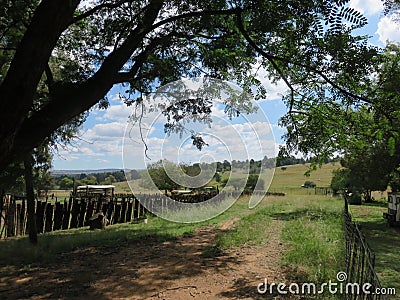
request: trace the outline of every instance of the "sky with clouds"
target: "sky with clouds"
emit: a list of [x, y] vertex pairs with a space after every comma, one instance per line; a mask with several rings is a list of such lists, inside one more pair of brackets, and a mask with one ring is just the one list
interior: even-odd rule
[[[119, 98], [120, 88], [114, 87], [108, 94], [111, 106], [106, 110], [92, 110], [80, 133], [80, 138], [66, 149], [61, 149], [58, 154], [54, 156], [53, 165], [54, 169], [67, 169], [72, 170], [118, 168], [138, 168], [143, 168], [146, 163], [155, 161], [161, 157], [182, 162], [217, 161], [236, 159], [243, 160], [249, 158], [261, 159], [263, 155], [273, 156], [279, 144], [283, 144], [282, 137], [284, 130], [277, 125], [279, 119], [286, 112], [286, 108], [281, 99], [286, 89], [285, 85], [281, 82], [276, 85], [268, 81], [266, 71], [260, 70], [259, 77], [268, 91], [268, 98], [258, 102], [259, 109], [262, 113], [262, 119], [244, 120], [229, 120], [224, 113], [223, 106], [216, 105], [213, 110], [213, 125], [211, 129], [206, 126], [196, 129], [202, 132], [205, 139], [209, 146], [199, 151], [192, 146], [190, 136], [184, 135], [181, 140], [178, 136], [166, 136], [163, 131], [162, 118], [153, 124], [155, 114], [147, 116], [142, 131], [149, 147], [148, 155], [151, 161], [144, 156], [144, 147], [141, 141], [138, 126], [131, 127], [128, 119], [132, 112], [132, 108], [125, 106]], [[368, 18], [368, 25], [363, 29], [363, 33], [371, 36], [370, 43], [382, 47], [389, 41], [400, 42], [400, 25], [394, 21], [393, 16], [383, 16], [383, 3], [379, 0], [351, 0], [349, 5], [361, 12]]]

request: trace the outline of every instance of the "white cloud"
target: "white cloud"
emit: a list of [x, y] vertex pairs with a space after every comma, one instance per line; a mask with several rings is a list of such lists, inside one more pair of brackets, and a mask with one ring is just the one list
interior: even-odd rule
[[119, 121], [127, 121], [129, 117], [132, 113], [132, 108], [128, 107], [125, 105], [111, 105], [113, 106], [109, 107], [101, 118], [96, 118], [99, 120], [108, 119], [106, 120]]
[[[161, 116], [159, 109], [143, 116], [143, 135], [149, 148], [148, 154], [153, 162], [162, 158], [182, 162], [196, 162], [201, 160], [205, 155], [211, 157], [216, 161], [227, 159], [243, 160], [252, 158], [260, 159], [265, 155], [272, 156], [277, 146], [273, 140], [271, 128], [263, 113], [245, 114], [229, 120], [225, 113], [223, 104], [218, 104], [212, 108], [213, 123], [211, 128], [201, 123], [184, 124], [193, 131], [203, 133], [206, 143], [209, 143], [209, 147], [204, 147], [201, 152], [193, 145], [189, 133], [181, 139], [178, 134], [165, 135], [163, 125], [166, 121], [165, 117]], [[122, 104], [114, 104], [105, 111], [98, 112], [92, 118], [93, 123], [88, 123], [88, 129], [82, 135], [69, 152], [61, 153], [70, 161], [79, 162], [79, 168], [85, 164], [90, 166], [90, 161], [96, 166], [108, 165], [114, 167], [120, 166], [122, 159], [122, 153], [124, 153], [124, 162], [126, 168], [143, 168], [146, 160], [144, 153], [144, 146], [141, 140], [138, 124], [128, 127], [129, 134], [125, 132], [132, 109]], [[283, 83], [273, 84], [265, 78], [261, 78], [266, 85], [270, 95], [269, 99], [279, 98], [286, 88]], [[260, 71], [261, 75], [266, 75], [266, 71]]]
[[281, 99], [283, 95], [287, 93], [288, 92], [288, 88], [284, 82], [283, 80], [279, 80], [278, 82], [274, 83], [269, 79], [268, 72], [262, 67], [260, 67], [260, 62], [257, 62], [253, 67], [254, 72], [257, 72], [256, 78], [262, 83], [263, 87], [267, 90], [267, 95], [265, 99], [261, 99], [261, 101], [264, 100], [272, 100]]
[[379, 36], [379, 40], [384, 44], [388, 41], [396, 42], [400, 42], [400, 22], [396, 21], [393, 15], [389, 16], [385, 16], [381, 18], [378, 24], [378, 28], [376, 32]]
[[370, 15], [374, 15], [379, 13], [382, 12], [383, 8], [383, 2], [380, 0], [351, 0], [349, 4], [350, 7], [362, 13], [363, 14]]

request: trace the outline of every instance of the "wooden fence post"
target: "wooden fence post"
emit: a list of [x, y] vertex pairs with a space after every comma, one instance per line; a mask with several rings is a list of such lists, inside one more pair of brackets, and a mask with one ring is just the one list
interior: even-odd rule
[[62, 228], [62, 224], [63, 208], [62, 204], [56, 200], [55, 204], [54, 217], [54, 223], [53, 230], [59, 230]]
[[45, 229], [44, 227], [45, 232], [51, 232], [53, 227], [53, 216], [54, 206], [50, 203], [46, 203], [45, 208]]
[[[69, 202], [68, 204], [65, 198], [64, 201], [62, 211], [62, 229], [65, 230], [69, 228], [70, 213], [69, 206]], [[71, 197], [69, 201], [70, 203], [71, 199]]]
[[87, 202], [83, 199], [81, 199], [81, 205], [80, 210], [78, 223], [78, 227], [83, 227], [84, 225], [85, 216], [87, 208]]
[[16, 199], [12, 198], [9, 205], [7, 220], [7, 237], [11, 237], [15, 236], [15, 221], [16, 209], [15, 200]]

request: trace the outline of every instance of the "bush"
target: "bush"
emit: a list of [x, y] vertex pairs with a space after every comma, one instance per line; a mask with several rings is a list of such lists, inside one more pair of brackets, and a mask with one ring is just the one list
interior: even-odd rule
[[307, 188], [315, 188], [316, 186], [316, 184], [314, 182], [310, 181], [305, 181], [305, 182], [302, 186], [302, 187]]
[[362, 198], [360, 193], [356, 191], [354, 192], [350, 192], [352, 193], [347, 194], [348, 203], [354, 205], [361, 205], [362, 203]]

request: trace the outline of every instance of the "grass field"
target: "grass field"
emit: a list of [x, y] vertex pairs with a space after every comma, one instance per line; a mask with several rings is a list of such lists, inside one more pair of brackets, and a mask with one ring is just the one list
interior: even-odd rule
[[294, 165], [276, 168], [271, 186], [272, 189], [289, 188], [300, 188], [303, 183], [308, 180], [313, 182], [319, 187], [329, 187], [331, 182], [332, 175], [332, 171], [341, 167], [339, 163], [329, 163], [321, 166], [321, 168], [318, 167], [316, 170], [311, 172], [309, 178], [304, 175], [307, 170], [309, 170], [310, 164], [298, 165]]
[[[285, 197], [267, 197], [254, 209], [248, 210], [248, 197], [242, 197], [227, 211], [215, 218], [204, 222], [192, 224], [181, 224], [169, 222], [152, 216], [147, 224], [124, 224], [109, 226], [107, 230], [91, 232], [85, 228], [40, 235], [38, 246], [32, 246], [23, 238], [0, 242], [0, 261], [8, 264], [8, 268], [28, 268], [32, 265], [55, 260], [61, 255], [77, 249], [84, 249], [92, 247], [113, 248], [136, 243], [149, 238], [159, 241], [172, 241], [183, 235], [192, 234], [196, 229], [206, 226], [213, 226], [233, 218], [238, 219], [233, 228], [218, 235], [216, 244], [203, 254], [206, 258], [217, 254], [226, 249], [233, 249], [239, 247], [265, 245], [269, 243], [282, 245], [285, 250], [278, 263], [292, 282], [312, 282], [319, 283], [335, 279], [338, 272], [345, 270], [344, 259], [343, 200], [330, 197], [312, 195], [313, 189], [306, 189], [299, 187], [307, 180], [313, 181], [320, 187], [329, 187], [332, 170], [339, 168], [339, 164], [327, 164], [311, 173], [311, 177], [304, 177], [308, 165], [287, 166], [285, 170], [277, 167], [270, 191], [286, 192]], [[381, 213], [386, 210], [386, 201], [381, 201], [371, 205], [351, 206], [351, 212], [365, 234], [368, 242], [376, 254], [376, 270], [383, 287], [394, 287], [400, 290], [400, 266], [396, 264], [397, 250], [400, 246], [400, 229], [388, 227]], [[118, 183], [116, 192], [128, 192], [127, 183]]]
[[[319, 283], [334, 278], [336, 273], [343, 269], [343, 258], [342, 205], [342, 201], [328, 197], [312, 196], [305, 199], [301, 196], [291, 196], [283, 197], [266, 197], [257, 208], [250, 211], [247, 207], [248, 197], [241, 197], [228, 211], [213, 219], [205, 222], [193, 224], [179, 224], [152, 217], [147, 224], [125, 224], [110, 226], [107, 230], [91, 232], [86, 229], [71, 230], [40, 235], [38, 246], [30, 246], [26, 238], [21, 238], [1, 243], [0, 259], [3, 263], [7, 261], [10, 266], [29, 268], [34, 264], [52, 261], [64, 253], [71, 251], [93, 247], [122, 247], [150, 237], [159, 241], [172, 240], [184, 234], [190, 234], [197, 228], [216, 224], [234, 218], [240, 218], [235, 227], [227, 232], [219, 236], [215, 249], [222, 249], [267, 243], [274, 234], [277, 242], [284, 244], [287, 249], [280, 263], [282, 269], [287, 270], [291, 275], [291, 279], [300, 282], [311, 281]], [[281, 230], [275, 231], [275, 222], [281, 223]]]
[[291, 277], [299, 282], [310, 282], [321, 283], [336, 278], [336, 273], [344, 269], [344, 258], [343, 221], [342, 212], [343, 204], [342, 200], [328, 197], [310, 196], [306, 200], [301, 196], [292, 195], [284, 198], [266, 198], [254, 212], [242, 218], [234, 229], [226, 234], [220, 236], [218, 245], [222, 247], [233, 247], [245, 244], [255, 245], [265, 243], [269, 240], [274, 233], [274, 227], [277, 223], [272, 223], [277, 220], [282, 227], [278, 238], [279, 242], [284, 244], [288, 248], [281, 261], [282, 267], [290, 269]]
[[[329, 187], [332, 176], [332, 171], [340, 167], [340, 163], [329, 163], [317, 168], [314, 172], [313, 170], [308, 178], [304, 175], [308, 169], [309, 171], [310, 164], [292, 165], [283, 167], [277, 167], [275, 170], [273, 179], [270, 186], [270, 191], [280, 191], [289, 193], [302, 194], [306, 195], [311, 192], [306, 189], [302, 189], [301, 186], [307, 180], [314, 182], [319, 187]], [[122, 182], [117, 182], [112, 184], [116, 186], [115, 193], [130, 193], [131, 189], [126, 181]], [[55, 196], [60, 198], [69, 197], [71, 190], [52, 190], [48, 192], [50, 196], [53, 192]], [[240, 178], [245, 176], [241, 171], [231, 173], [226, 171], [222, 176], [223, 179], [230, 175], [234, 178]], [[139, 180], [133, 181], [133, 187], [139, 184]], [[212, 180], [209, 185], [217, 185], [218, 183]]]

